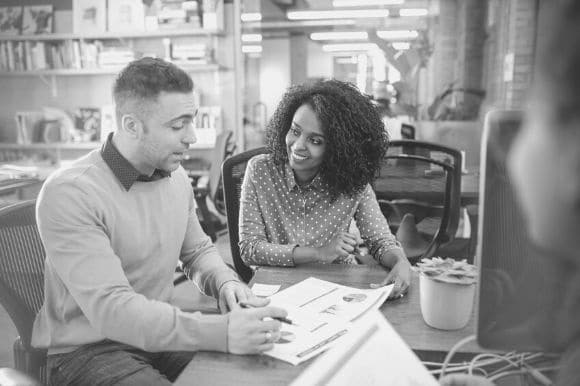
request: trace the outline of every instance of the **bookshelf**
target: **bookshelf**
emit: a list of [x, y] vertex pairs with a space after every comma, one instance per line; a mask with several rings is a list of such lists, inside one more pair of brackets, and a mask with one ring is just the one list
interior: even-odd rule
[[[4, 102], [0, 106], [0, 162], [13, 162], [20, 156], [59, 161], [78, 157], [100, 146], [100, 142], [74, 143], [18, 143], [15, 114], [20, 111], [38, 111], [46, 107], [53, 107], [69, 112], [79, 107], [100, 107], [112, 104], [111, 89], [115, 77], [123, 67], [124, 63], [103, 66], [95, 55], [85, 66], [83, 55], [74, 56], [74, 46], [96, 44], [102, 49], [122, 47], [134, 53], [136, 58], [147, 55], [167, 58], [179, 47], [183, 53], [187, 47], [205, 45], [207, 49], [203, 57], [194, 56], [191, 60], [181, 58], [172, 58], [173, 62], [188, 72], [194, 81], [195, 89], [200, 92], [200, 106], [222, 106], [221, 128], [236, 130], [241, 124], [241, 101], [237, 89], [243, 70], [235, 56], [236, 41], [241, 31], [234, 31], [241, 27], [235, 23], [234, 12], [241, 13], [239, 0], [224, 5], [224, 17], [226, 21], [221, 29], [203, 28], [187, 28], [91, 33], [52, 33], [33, 35], [0, 35], [0, 96]], [[25, 62], [33, 55], [25, 51], [34, 47], [65, 47], [68, 51], [63, 50], [59, 55], [69, 57], [69, 62], [58, 65], [31, 66], [24, 63], [6, 68], [7, 49], [22, 50], [18, 55]], [[203, 141], [190, 147], [195, 156], [210, 158], [213, 145]], [[168, 51], [168, 42], [173, 50]]]

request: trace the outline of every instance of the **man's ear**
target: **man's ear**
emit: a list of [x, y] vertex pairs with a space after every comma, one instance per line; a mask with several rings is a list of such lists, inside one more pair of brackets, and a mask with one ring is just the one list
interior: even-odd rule
[[121, 118], [121, 129], [127, 133], [130, 137], [135, 138], [139, 138], [143, 130], [143, 125], [140, 119], [133, 114], [124, 114]]

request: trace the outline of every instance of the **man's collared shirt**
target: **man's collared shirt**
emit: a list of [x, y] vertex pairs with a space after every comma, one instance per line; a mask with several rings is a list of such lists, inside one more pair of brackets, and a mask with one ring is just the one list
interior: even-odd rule
[[108, 137], [102, 148], [101, 155], [103, 159], [126, 190], [128, 191], [136, 181], [147, 182], [155, 181], [170, 176], [169, 172], [158, 169], [156, 169], [151, 176], [143, 175], [121, 154], [112, 142], [112, 132]]
[[294, 174], [287, 163], [282, 171], [274, 163], [270, 155], [259, 155], [249, 161], [242, 189], [240, 205], [240, 249], [242, 257], [248, 264], [290, 266], [294, 265], [292, 251], [296, 245], [315, 247], [321, 247], [328, 244], [339, 232], [348, 231], [352, 220], [356, 221], [358, 229], [372, 256], [379, 261], [386, 252], [397, 248], [397, 253], [403, 253], [378, 205], [375, 194], [369, 184], [362, 192], [350, 197], [341, 194], [334, 202], [325, 184], [318, 175], [307, 187], [300, 187], [294, 178]]

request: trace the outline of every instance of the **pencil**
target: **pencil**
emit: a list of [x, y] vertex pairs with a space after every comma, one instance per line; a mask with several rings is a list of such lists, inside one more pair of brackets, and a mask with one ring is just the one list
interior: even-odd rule
[[[296, 325], [292, 320], [285, 317], [273, 317], [271, 318], [287, 324], [292, 325]], [[257, 308], [251, 304], [250, 304], [246, 302], [242, 301], [238, 303], [242, 308]]]

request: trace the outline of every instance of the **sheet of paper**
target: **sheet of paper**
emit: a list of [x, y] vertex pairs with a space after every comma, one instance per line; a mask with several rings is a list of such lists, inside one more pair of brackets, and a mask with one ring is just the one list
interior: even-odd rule
[[437, 381], [379, 311], [371, 311], [352, 324], [351, 332], [307, 368], [290, 386], [320, 385], [335, 386], [365, 385], [397, 385], [420, 386], [434, 386], [439, 385]]
[[378, 309], [386, 299], [392, 290], [392, 285], [376, 289], [359, 289], [345, 286], [311, 277], [271, 296], [269, 304], [288, 310], [288, 318], [293, 321], [294, 325], [282, 324], [282, 338], [275, 344], [273, 349], [265, 353], [271, 356], [296, 365], [326, 350], [346, 335], [351, 327], [351, 321], [355, 320], [370, 309]]
[[258, 283], [254, 283], [251, 289], [254, 294], [254, 295], [262, 297], [268, 297], [278, 292], [281, 286], [279, 285], [271, 285]]

